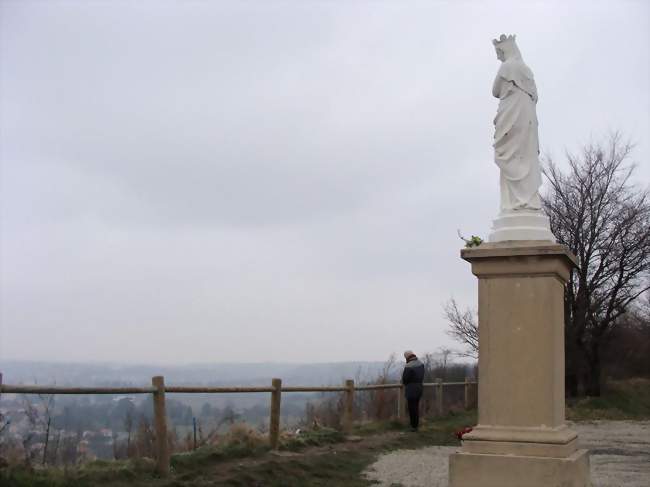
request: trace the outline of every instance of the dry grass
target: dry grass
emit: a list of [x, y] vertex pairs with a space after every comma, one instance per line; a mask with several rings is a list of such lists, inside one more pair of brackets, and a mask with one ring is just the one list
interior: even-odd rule
[[266, 446], [268, 442], [268, 436], [262, 434], [255, 430], [245, 423], [238, 423], [233, 425], [223, 439], [223, 445], [229, 448], [237, 448], [255, 450]]
[[593, 420], [635, 420], [650, 419], [650, 379], [637, 378], [618, 381], [611, 381], [606, 384], [600, 397], [590, 397], [573, 399], [568, 401], [567, 418], [574, 421]]

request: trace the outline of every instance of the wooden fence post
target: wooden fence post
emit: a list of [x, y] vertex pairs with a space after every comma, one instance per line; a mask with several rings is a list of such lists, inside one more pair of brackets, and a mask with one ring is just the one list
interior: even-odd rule
[[465, 410], [469, 410], [470, 408], [469, 396], [470, 390], [469, 392], [470, 384], [470, 377], [465, 377], [464, 392], [464, 406]]
[[168, 446], [165, 400], [165, 388], [163, 376], [156, 376], [152, 378], [152, 385], [156, 390], [153, 394], [154, 424], [156, 447], [156, 470], [161, 477], [165, 477], [169, 475], [170, 465], [170, 454]]
[[439, 416], [443, 416], [443, 383], [441, 378], [438, 378], [434, 380], [437, 384], [436, 388], [437, 388], [436, 400], [437, 404], [437, 411]]
[[404, 403], [405, 395], [404, 384], [400, 385], [400, 386], [398, 390], [397, 407], [397, 419], [398, 421], [402, 421], [404, 416]]
[[354, 400], [354, 380], [346, 380], [345, 385], [346, 388], [345, 393], [344, 401], [343, 428], [343, 432], [347, 434], [351, 433], [352, 429], [353, 410]]
[[274, 378], [272, 381], [271, 406], [270, 414], [269, 433], [270, 445], [273, 450], [277, 449], [279, 444], [280, 422], [281, 396], [282, 379]]

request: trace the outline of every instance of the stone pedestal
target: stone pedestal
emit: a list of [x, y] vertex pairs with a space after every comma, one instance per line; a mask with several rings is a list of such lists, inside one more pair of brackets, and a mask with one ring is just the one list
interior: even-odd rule
[[509, 241], [483, 244], [479, 247], [463, 250], [460, 256], [472, 264], [472, 273], [479, 278], [479, 414], [477, 427], [463, 438], [462, 450], [450, 457], [449, 471], [450, 487], [590, 487], [588, 454], [585, 450], [577, 450], [577, 435], [565, 425], [564, 380], [564, 286], [577, 259], [563, 246], [547, 241]]

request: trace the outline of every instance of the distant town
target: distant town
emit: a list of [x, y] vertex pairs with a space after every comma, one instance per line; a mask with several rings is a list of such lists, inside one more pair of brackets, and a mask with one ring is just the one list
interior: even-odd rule
[[[151, 447], [152, 395], [93, 395], [3, 394], [0, 398], [0, 411], [3, 447], [4, 451], [21, 452], [30, 463], [72, 464], [95, 459], [115, 459], [147, 455]], [[386, 370], [386, 362], [358, 362], [323, 364], [223, 364], [169, 367], [21, 362], [2, 363], [3, 383], [84, 386], [147, 386], [152, 375], [165, 373], [168, 384], [268, 386], [274, 376], [282, 377], [286, 384], [301, 385], [339, 385], [347, 378], [353, 378], [358, 382], [371, 381]], [[269, 393], [248, 394], [170, 394], [166, 401], [166, 410], [169, 421], [171, 441], [190, 448], [194, 442], [202, 443], [227, 430], [235, 423], [244, 422], [262, 432], [268, 429]], [[283, 398], [282, 411], [283, 428], [298, 428], [316, 405], [333, 395], [325, 393], [294, 393]], [[394, 379], [398, 380], [398, 367], [393, 363], [388, 364]]]

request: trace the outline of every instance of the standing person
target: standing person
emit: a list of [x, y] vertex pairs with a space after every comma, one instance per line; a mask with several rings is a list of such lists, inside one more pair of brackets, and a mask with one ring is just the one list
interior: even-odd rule
[[419, 422], [419, 402], [423, 392], [423, 382], [425, 373], [425, 369], [424, 365], [411, 350], [404, 352], [406, 362], [402, 376], [402, 383], [405, 387], [405, 397], [407, 401], [411, 428], [414, 432], [418, 430]]

